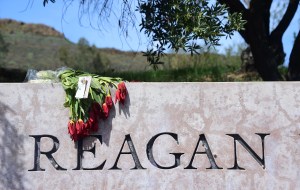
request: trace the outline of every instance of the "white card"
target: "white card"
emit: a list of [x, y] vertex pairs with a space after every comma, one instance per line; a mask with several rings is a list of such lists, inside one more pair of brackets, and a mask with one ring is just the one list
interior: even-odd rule
[[78, 84], [78, 88], [75, 96], [77, 99], [88, 98], [89, 90], [91, 82], [92, 77], [90, 76], [85, 76], [83, 77], [79, 77]]

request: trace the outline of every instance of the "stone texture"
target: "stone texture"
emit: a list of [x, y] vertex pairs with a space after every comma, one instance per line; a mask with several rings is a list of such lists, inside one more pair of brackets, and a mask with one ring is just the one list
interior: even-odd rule
[[[129, 97], [124, 106], [117, 104], [109, 119], [101, 123], [99, 133], [103, 140], [102, 144], [94, 138], [89, 138], [84, 141], [84, 147], [88, 149], [96, 143], [96, 156], [89, 152], [84, 152], [83, 167], [96, 167], [106, 160], [103, 170], [90, 171], [86, 170], [73, 170], [77, 164], [77, 151], [76, 146], [70, 139], [67, 131], [68, 109], [63, 107], [64, 97], [64, 92], [60, 84], [0, 84], [0, 189], [226, 189], [230, 190], [239, 189], [298, 189], [300, 185], [300, 83], [271, 83], [127, 83]], [[28, 135], [44, 135], [46, 134], [56, 136], [60, 142], [59, 149], [53, 155], [58, 164], [68, 170], [59, 172], [51, 164], [45, 155], [41, 155], [40, 164], [46, 171], [27, 171], [33, 168], [34, 158], [34, 139]], [[265, 138], [265, 170], [237, 141], [237, 150], [238, 164], [246, 170], [229, 170], [234, 164], [234, 139], [226, 134], [239, 134], [245, 141], [260, 157], [262, 156], [261, 139], [256, 133], [270, 133]], [[177, 133], [179, 145], [171, 136], [163, 135], [155, 141], [153, 148], [154, 159], [162, 166], [170, 166], [174, 164], [174, 157], [171, 153], [184, 153], [180, 159], [180, 164], [177, 168], [166, 170], [157, 168], [149, 162], [146, 152], [146, 147], [149, 140], [155, 135], [164, 132]], [[129, 133], [139, 158], [144, 170], [131, 170], [135, 165], [131, 155], [121, 155], [117, 166], [122, 170], [109, 170], [114, 164], [123, 142], [126, 134]], [[185, 169], [189, 164], [200, 135], [204, 133], [217, 165], [224, 169], [205, 169], [211, 166], [206, 154], [196, 154], [192, 165], [198, 169]], [[50, 151], [53, 145], [53, 141], [43, 137], [41, 144], [41, 151]], [[201, 142], [197, 152], [205, 150]], [[129, 151], [128, 146], [125, 142], [123, 151]]]

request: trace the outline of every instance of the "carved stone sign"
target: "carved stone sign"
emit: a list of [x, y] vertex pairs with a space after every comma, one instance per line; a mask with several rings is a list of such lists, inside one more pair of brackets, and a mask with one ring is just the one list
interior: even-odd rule
[[131, 83], [127, 84], [129, 96], [124, 105], [116, 105], [107, 120], [101, 123], [99, 132], [75, 143], [70, 138], [67, 131], [68, 109], [63, 107], [65, 93], [59, 84], [0, 84], [0, 189], [192, 189], [297, 189], [300, 185], [300, 83]]

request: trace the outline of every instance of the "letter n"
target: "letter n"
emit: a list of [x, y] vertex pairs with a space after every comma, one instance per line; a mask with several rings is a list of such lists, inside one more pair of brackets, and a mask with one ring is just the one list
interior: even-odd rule
[[260, 136], [262, 145], [262, 158], [258, 156], [250, 146], [243, 140], [239, 134], [225, 134], [234, 138], [234, 165], [232, 168], [228, 168], [228, 169], [232, 169], [245, 170], [245, 168], [243, 168], [238, 165], [237, 158], [237, 152], [236, 141], [238, 141], [250, 154], [265, 170], [265, 165], [264, 148], [264, 139], [267, 135], [271, 135], [270, 134], [256, 133], [254, 133]]

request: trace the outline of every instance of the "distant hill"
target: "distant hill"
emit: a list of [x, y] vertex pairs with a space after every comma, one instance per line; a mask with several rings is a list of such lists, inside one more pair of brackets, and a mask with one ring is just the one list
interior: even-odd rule
[[145, 70], [148, 64], [145, 57], [141, 53], [133, 52], [126, 52], [115, 49], [96, 48], [95, 46], [91, 46], [85, 39], [82, 39], [81, 44], [77, 44], [73, 43], [64, 37], [64, 35], [53, 28], [42, 24], [29, 24], [9, 19], [0, 19], [0, 34], [5, 42], [8, 46], [8, 52], [4, 59], [0, 62], [0, 68], [19, 69], [25, 70], [30, 69], [44, 70], [49, 69], [54, 70], [60, 67], [65, 66], [71, 67], [77, 69], [81, 69], [97, 73], [105, 71], [115, 72], [128, 71], [138, 71]]
[[43, 24], [27, 24], [23, 22], [19, 22], [11, 19], [0, 19], [0, 28], [1, 32], [11, 34], [15, 34], [13, 33], [20, 32], [26, 34], [33, 34], [43, 36], [50, 36], [55, 37], [64, 38], [64, 35], [53, 28], [45, 25]]

